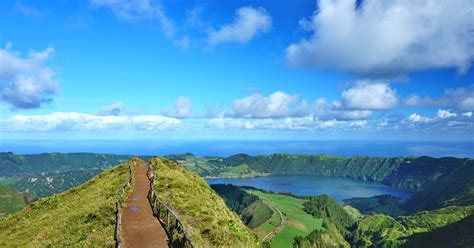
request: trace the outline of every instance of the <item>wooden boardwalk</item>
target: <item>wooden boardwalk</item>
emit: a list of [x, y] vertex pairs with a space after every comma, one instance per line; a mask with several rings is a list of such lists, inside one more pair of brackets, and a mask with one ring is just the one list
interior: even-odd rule
[[121, 234], [123, 242], [123, 246], [127, 248], [132, 247], [169, 247], [168, 242], [168, 237], [160, 222], [158, 220], [153, 214], [153, 212], [147, 197], [150, 187], [150, 181], [147, 176], [148, 167], [145, 161], [136, 166], [134, 177], [134, 187], [127, 200], [122, 216], [122, 221]]

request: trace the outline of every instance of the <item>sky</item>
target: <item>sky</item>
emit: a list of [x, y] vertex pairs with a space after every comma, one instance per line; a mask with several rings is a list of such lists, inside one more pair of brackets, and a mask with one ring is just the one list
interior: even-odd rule
[[60, 0], [50, 1], [6, 0], [0, 3], [0, 138], [6, 140], [30, 140], [39, 139], [58, 140], [137, 139], [184, 140], [359, 140], [474, 141], [474, 2], [470, 0], [353, 0], [297, 0], [224, 1], [182, 0], [87, 0], [80, 1]]

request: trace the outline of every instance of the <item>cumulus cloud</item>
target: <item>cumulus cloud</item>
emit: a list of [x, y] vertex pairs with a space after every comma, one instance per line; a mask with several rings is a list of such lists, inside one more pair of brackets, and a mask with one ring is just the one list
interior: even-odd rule
[[342, 107], [348, 109], [371, 110], [380, 110], [394, 108], [398, 103], [398, 96], [396, 91], [390, 87], [388, 83], [383, 82], [379, 82], [359, 81], [355, 86], [343, 92], [342, 93]]
[[152, 0], [90, 0], [90, 3], [93, 8], [106, 8], [112, 11], [113, 14], [118, 18], [126, 20], [157, 20], [166, 36], [171, 37], [175, 34], [175, 26], [173, 22], [166, 14], [162, 5], [158, 1]]
[[298, 95], [291, 95], [281, 91], [277, 91], [268, 96], [264, 96], [258, 93], [252, 95], [241, 99], [234, 100], [230, 109], [223, 113], [224, 117], [245, 118], [278, 118], [283, 117], [296, 116], [304, 114], [305, 102], [298, 102]]
[[474, 42], [474, 19], [471, 15], [474, 11], [474, 2], [470, 0], [424, 0], [420, 1], [402, 0], [389, 1], [371, 0], [364, 0], [356, 9], [356, 0], [321, 0], [315, 14], [308, 20], [304, 19], [300, 21], [303, 29], [311, 30], [310, 38], [303, 38], [298, 42], [290, 45], [286, 50], [286, 59], [289, 64], [297, 67], [326, 68], [352, 72], [360, 75], [377, 76], [391, 76], [431, 68], [457, 68], [460, 73], [466, 72], [469, 68], [474, 56], [473, 46]]
[[12, 43], [7, 43], [3, 49], [0, 49], [0, 99], [14, 108], [38, 108], [43, 104], [52, 101], [58, 87], [58, 83], [54, 77], [54, 71], [46, 65], [47, 60], [53, 55], [54, 49], [50, 47], [38, 52], [34, 51], [30, 51], [26, 57], [23, 57], [20, 52], [12, 51]]
[[437, 113], [437, 117], [443, 119], [454, 117], [458, 116], [457, 115], [456, 113], [453, 113], [448, 110], [444, 110], [440, 109]]
[[98, 112], [97, 115], [101, 115], [106, 116], [110, 115], [117, 116], [121, 114], [122, 114], [125, 109], [125, 105], [124, 104], [120, 102], [118, 102], [111, 104], [112, 105], [102, 107]]
[[221, 27], [217, 30], [212, 29], [209, 33], [208, 42], [211, 45], [215, 45], [228, 42], [245, 43], [249, 41], [254, 37], [260, 33], [267, 32], [270, 28], [272, 24], [272, 20], [270, 16], [264, 8], [243, 7], [236, 10], [236, 16], [233, 22], [225, 25]]
[[194, 118], [199, 117], [199, 116], [195, 110], [194, 110], [191, 99], [186, 97], [180, 96], [175, 100], [173, 109], [164, 109], [162, 112], [163, 115], [179, 118]]
[[8, 132], [9, 131], [51, 131], [58, 130], [62, 131], [95, 130], [140, 130], [153, 131], [173, 129], [181, 125], [180, 120], [173, 118], [157, 115], [118, 116], [112, 115], [106, 115], [104, 116], [73, 112], [54, 112], [54, 113], [43, 115], [17, 115], [4, 119], [0, 119], [0, 131]]

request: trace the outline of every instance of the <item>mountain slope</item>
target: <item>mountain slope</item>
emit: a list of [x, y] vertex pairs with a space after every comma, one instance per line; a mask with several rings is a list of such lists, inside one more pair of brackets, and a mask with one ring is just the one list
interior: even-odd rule
[[0, 186], [0, 217], [16, 212], [28, 206], [29, 201], [35, 199], [32, 196], [25, 193], [21, 193], [11, 188], [1, 185]]
[[257, 246], [257, 240], [256, 235], [249, 230], [242, 222], [239, 217], [226, 206], [223, 199], [199, 176], [173, 161], [162, 158], [152, 158], [151, 164], [157, 178], [153, 187], [158, 193], [159, 199], [167, 203], [177, 214], [184, 223], [193, 241], [200, 247], [253, 247]]
[[7, 182], [8, 186], [18, 191], [26, 192], [43, 197], [58, 193], [81, 184], [85, 182], [105, 169], [124, 162], [131, 156], [127, 155], [97, 154], [89, 153], [49, 153], [22, 155], [14, 154], [10, 152], [0, 152], [0, 178]]
[[465, 161], [462, 165], [449, 173], [447, 173], [438, 179], [435, 183], [431, 185], [425, 190], [416, 194], [403, 205], [406, 209], [413, 212], [423, 210], [429, 210], [449, 206], [459, 206], [474, 205], [474, 159], [470, 159]]
[[100, 174], [81, 186], [69, 190], [61, 194], [41, 199], [22, 211], [0, 222], [0, 247], [22, 246], [37, 247], [51, 246], [56, 247], [75, 246], [80, 247], [89, 246], [112, 247], [116, 245], [114, 239], [116, 203], [120, 186], [129, 179], [128, 165], [133, 162], [130, 161], [108, 170]]

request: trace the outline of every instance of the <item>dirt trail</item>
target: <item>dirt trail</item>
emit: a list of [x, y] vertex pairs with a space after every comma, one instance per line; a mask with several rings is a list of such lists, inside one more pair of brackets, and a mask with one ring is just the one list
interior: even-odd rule
[[150, 181], [146, 174], [148, 168], [146, 162], [144, 162], [136, 166], [135, 173], [134, 188], [127, 200], [122, 216], [122, 223], [121, 234], [124, 247], [168, 247], [168, 237], [161, 224], [153, 214], [152, 209], [148, 200], [147, 195], [150, 189]]

